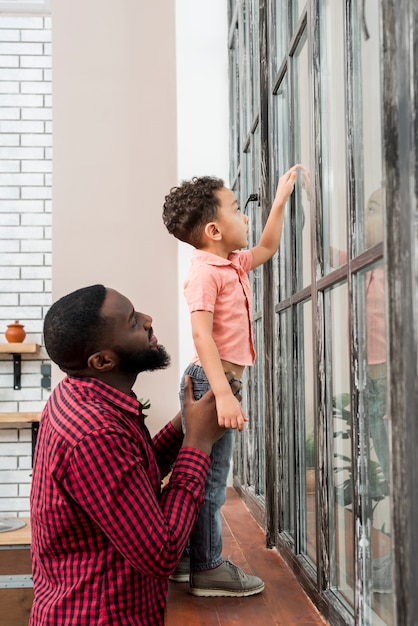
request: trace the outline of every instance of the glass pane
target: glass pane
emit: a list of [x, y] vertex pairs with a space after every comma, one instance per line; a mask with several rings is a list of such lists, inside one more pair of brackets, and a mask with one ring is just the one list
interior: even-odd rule
[[265, 468], [265, 445], [264, 441], [265, 429], [265, 425], [263, 403], [263, 385], [264, 375], [263, 368], [264, 364], [263, 351], [262, 320], [258, 319], [254, 324], [254, 336], [257, 354], [257, 359], [253, 369], [253, 373], [255, 389], [255, 406], [249, 420], [254, 422], [251, 437], [253, 438], [256, 446], [255, 455], [255, 463], [256, 471], [254, 487], [256, 495], [264, 496], [265, 490], [264, 478]]
[[243, 106], [242, 110], [243, 112], [243, 139], [249, 134], [252, 121], [251, 104], [251, 34], [251, 19], [249, 5], [249, 0], [242, 0], [242, 40], [243, 42], [240, 72], [241, 82], [241, 86], [243, 90], [244, 98], [242, 102]]
[[251, 55], [251, 79], [250, 83], [252, 87], [252, 120], [253, 120], [258, 111], [259, 107], [260, 87], [259, 70], [260, 65], [259, 60], [259, 0], [250, 0], [250, 31], [251, 37], [250, 41]]
[[[242, 179], [241, 188], [241, 195], [239, 199], [240, 209], [251, 218], [249, 211], [251, 211], [253, 207], [247, 204], [247, 199], [252, 192], [251, 187], [251, 174], [252, 162], [251, 145], [250, 149], [241, 155], [241, 163], [240, 174]], [[251, 239], [251, 228], [249, 234], [249, 248], [254, 244]]]
[[[260, 133], [260, 126], [258, 125], [253, 136], [251, 136], [249, 152], [244, 154], [246, 168], [245, 177], [248, 185], [245, 192], [244, 201], [245, 212], [249, 218], [249, 248], [253, 247], [259, 242], [262, 231], [262, 222], [261, 207], [259, 201], [253, 201], [247, 202], [250, 195], [259, 193]], [[260, 265], [250, 273], [250, 280], [252, 289], [253, 303], [253, 313], [257, 313], [261, 311], [263, 302], [262, 285], [262, 273], [263, 269]]]
[[240, 145], [240, 122], [239, 118], [240, 108], [239, 69], [239, 40], [238, 27], [236, 26], [234, 32], [232, 46], [229, 53], [230, 73], [230, 176], [232, 181], [235, 176], [239, 165]]
[[[274, 125], [273, 140], [273, 162], [272, 166], [273, 170], [271, 194], [274, 199], [278, 181], [280, 174], [286, 171], [289, 167], [289, 119], [288, 96], [288, 81], [286, 75], [273, 99], [273, 121]], [[285, 213], [282, 235], [277, 259], [279, 264], [279, 288], [278, 301], [284, 300], [291, 295], [291, 250], [290, 227], [291, 217], [288, 203]]]
[[[310, 94], [309, 90], [308, 55], [306, 31], [296, 52], [294, 62], [294, 78], [295, 92], [294, 97], [295, 139], [295, 161], [304, 165], [305, 171], [309, 169], [311, 146], [310, 117], [309, 112]], [[309, 285], [311, 281], [311, 249], [310, 226], [310, 198], [305, 190], [305, 176], [301, 174], [295, 187], [296, 225], [296, 268], [297, 290]]]
[[289, 126], [288, 85], [288, 76], [286, 73], [281, 82], [277, 92], [273, 97], [273, 121], [274, 127], [272, 135], [273, 162], [273, 169], [275, 176], [272, 176], [272, 197], [274, 197], [280, 173], [284, 173], [289, 167]]
[[[395, 624], [392, 611], [392, 567], [391, 554], [390, 493], [390, 461], [388, 435], [390, 424], [390, 417], [387, 412], [386, 341], [385, 316], [385, 298], [384, 269], [383, 265], [377, 265], [367, 271], [361, 272], [358, 277], [359, 302], [365, 302], [366, 312], [364, 324], [360, 323], [361, 333], [366, 340], [360, 344], [363, 348], [359, 363], [367, 362], [367, 368], [360, 406], [362, 406], [360, 432], [366, 440], [360, 449], [366, 452], [360, 460], [362, 474], [360, 478], [363, 484], [369, 487], [368, 497], [362, 498], [362, 517], [364, 526], [369, 520], [371, 528], [370, 541], [371, 567], [365, 569], [364, 575], [372, 578], [372, 593], [371, 606], [374, 613], [384, 624], [390, 625]], [[363, 560], [367, 560], [368, 549]]]
[[357, 148], [363, 162], [364, 187], [362, 204], [365, 208], [364, 216], [360, 206], [358, 207], [360, 223], [359, 228], [362, 233], [364, 224], [365, 237], [357, 237], [360, 244], [359, 252], [383, 240], [382, 183], [382, 152], [381, 113], [382, 91], [380, 78], [381, 50], [379, 31], [380, 17], [380, 0], [369, 0], [363, 5], [364, 16], [363, 23], [357, 15], [357, 24], [364, 24], [358, 35], [358, 40], [360, 44], [357, 54], [360, 58], [361, 76], [355, 76], [357, 87], [361, 92], [361, 109], [358, 113], [361, 117], [361, 123], [359, 127], [362, 131], [357, 137], [359, 143]]
[[[243, 454], [242, 458], [243, 466], [243, 485], [249, 487], [254, 485], [255, 480], [256, 458], [257, 439], [256, 434], [256, 423], [255, 419], [251, 419], [246, 426], [242, 434], [242, 440]], [[255, 380], [252, 375], [253, 371], [247, 368], [243, 378], [245, 390], [245, 404], [243, 404], [247, 416], [252, 416], [257, 414], [255, 412], [256, 408], [254, 399], [255, 397]]]
[[[321, 118], [322, 172], [322, 199], [324, 222], [323, 226], [324, 234], [324, 274], [347, 261], [347, 217], [346, 154], [346, 134], [341, 130], [345, 128], [346, 121], [345, 98], [345, 71], [344, 48], [341, 44], [344, 39], [344, 4], [331, 0], [325, 0], [321, 4], [321, 40], [320, 44], [321, 52], [320, 74], [321, 92], [320, 112]], [[310, 176], [307, 172], [306, 190], [310, 193]]]
[[[251, 174], [252, 184], [249, 194], [259, 194], [260, 186], [260, 125], [258, 124], [254, 133], [251, 138], [252, 158], [252, 163]], [[262, 223], [261, 206], [259, 201], [253, 201], [248, 204], [249, 208], [251, 204], [249, 215], [251, 215], [250, 226], [252, 246], [256, 245], [260, 239], [262, 231]], [[262, 277], [263, 267], [259, 266], [251, 272], [252, 279], [253, 299], [253, 306], [254, 312], [260, 312], [262, 309], [263, 298], [262, 283]]]
[[253, 157], [252, 180], [252, 193], [259, 193], [260, 187], [260, 172], [261, 154], [260, 156], [261, 145], [260, 124], [258, 123], [255, 128], [252, 136], [251, 141]]
[[334, 516], [335, 527], [330, 526], [330, 540], [334, 543], [335, 563], [331, 563], [331, 586], [336, 589], [352, 604], [354, 596], [354, 556], [353, 552], [354, 532], [353, 507], [352, 464], [352, 443], [350, 396], [350, 364], [349, 355], [348, 294], [347, 284], [345, 283], [326, 293], [326, 301], [329, 309], [326, 321], [325, 336], [331, 339], [330, 353], [331, 357], [332, 389], [333, 420], [332, 424], [333, 440], [333, 479], [335, 499]]
[[305, 8], [307, 3], [306, 0], [292, 0], [291, 4], [292, 10], [293, 22], [293, 26], [295, 27]]
[[281, 490], [281, 502], [280, 513], [282, 517], [280, 527], [294, 538], [295, 520], [295, 438], [294, 434], [295, 424], [294, 414], [292, 374], [292, 363], [290, 356], [293, 350], [292, 345], [292, 321], [291, 310], [287, 309], [277, 317], [278, 330], [277, 335], [280, 339], [278, 361], [278, 372], [279, 376], [277, 394], [278, 411], [279, 417], [278, 440], [279, 451], [278, 455], [279, 463], [279, 483]]
[[299, 329], [298, 338], [298, 414], [297, 418], [301, 441], [300, 483], [301, 503], [301, 552], [309, 557], [312, 562], [316, 562], [316, 516], [315, 493], [315, 443], [314, 434], [315, 416], [314, 393], [313, 358], [312, 320], [312, 305], [310, 301], [298, 306], [298, 316], [301, 316], [298, 322]]
[[287, 53], [288, 33], [288, 4], [287, 0], [276, 0], [273, 4], [272, 10], [273, 14], [272, 24], [274, 25], [275, 30], [273, 35], [274, 39], [272, 54], [273, 73], [275, 75], [282, 64]]

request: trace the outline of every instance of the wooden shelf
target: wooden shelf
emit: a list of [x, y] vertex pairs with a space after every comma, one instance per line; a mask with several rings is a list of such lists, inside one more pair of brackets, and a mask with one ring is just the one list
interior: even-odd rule
[[31, 533], [30, 518], [23, 517], [18, 519], [25, 521], [25, 526], [15, 530], [0, 533], [0, 546], [23, 545], [30, 545], [31, 541]]
[[7, 354], [37, 354], [40, 350], [41, 345], [34, 343], [27, 343], [23, 342], [21, 343], [0, 343], [0, 353]]
[[37, 354], [40, 350], [41, 345], [34, 343], [13, 343], [9, 342], [0, 344], [0, 354], [10, 354], [13, 359], [13, 387], [16, 391], [21, 389], [21, 366], [22, 354]]
[[5, 423], [28, 423], [39, 422], [41, 414], [40, 412], [5, 412], [0, 414], [0, 424]]

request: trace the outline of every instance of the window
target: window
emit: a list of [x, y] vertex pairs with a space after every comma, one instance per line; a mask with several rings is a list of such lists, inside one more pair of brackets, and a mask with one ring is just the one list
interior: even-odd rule
[[[268, 545], [276, 545], [286, 555], [312, 596], [333, 615], [351, 624], [400, 624], [393, 605], [395, 577], [392, 546], [395, 520], [399, 521], [398, 544], [403, 544], [402, 530], [407, 524], [401, 502], [391, 483], [403, 474], [392, 463], [392, 454], [400, 454], [401, 445], [393, 438], [391, 408], [394, 402], [406, 428], [416, 430], [407, 416], [406, 406], [413, 407], [417, 360], [415, 342], [408, 346], [387, 322], [390, 313], [400, 320], [400, 267], [406, 267], [406, 279], [411, 287], [416, 270], [416, 167], [413, 157], [415, 68], [409, 48], [413, 38], [405, 37], [401, 44], [396, 28], [405, 28], [417, 40], [411, 8], [407, 15], [376, 0], [336, 3], [331, 0], [312, 2], [273, 0], [261, 3], [257, 27], [255, 2], [232, 2], [230, 14], [235, 22], [234, 49], [241, 59], [240, 94], [244, 101], [235, 103], [236, 86], [232, 80], [231, 139], [233, 180], [239, 181], [241, 203], [257, 188], [261, 212], [255, 203], [248, 206], [255, 242], [262, 230], [280, 175], [295, 161], [304, 165], [286, 210], [280, 247], [275, 257], [253, 276], [254, 305], [253, 322], [259, 359], [247, 374], [247, 407], [251, 424], [237, 443], [233, 483], [251, 500], [256, 516], [265, 523]], [[392, 368], [393, 383], [390, 387], [390, 348], [399, 358], [396, 368], [401, 369], [401, 349], [409, 354], [411, 403], [403, 405], [404, 377]], [[418, 334], [411, 316], [416, 309], [413, 287], [406, 297], [405, 314], [411, 323], [411, 337]], [[393, 78], [394, 59], [408, 59], [407, 73], [395, 70], [400, 82]], [[260, 50], [260, 80], [255, 80], [256, 69], [250, 64]], [[410, 257], [399, 251], [400, 235]], [[400, 169], [397, 150], [402, 150], [404, 169]], [[404, 56], [397, 56], [396, 44], [404, 46]], [[236, 142], [235, 131], [239, 123], [243, 134]], [[403, 110], [396, 119], [395, 101]], [[397, 182], [403, 175], [404, 185], [401, 192]], [[403, 584], [397, 584], [397, 593], [403, 595]], [[404, 440], [398, 421], [397, 436]], [[237, 41], [245, 47], [238, 52]]]

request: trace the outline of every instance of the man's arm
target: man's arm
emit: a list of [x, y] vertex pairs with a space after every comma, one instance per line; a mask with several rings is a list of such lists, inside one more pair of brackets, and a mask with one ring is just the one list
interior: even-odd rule
[[[137, 439], [122, 429], [105, 428], [95, 430], [75, 448], [65, 476], [64, 486], [72, 498], [75, 507], [81, 507], [110, 540], [116, 550], [136, 569], [157, 578], [165, 578], [172, 572], [181, 556], [203, 500], [205, 482], [210, 463], [209, 455], [213, 444], [223, 435], [224, 429], [218, 426], [213, 395], [211, 391], [198, 401], [194, 401], [192, 385], [188, 379], [185, 389], [185, 407], [187, 432], [177, 458], [170, 481], [160, 497], [152, 453], [147, 437]], [[171, 422], [169, 428], [176, 432]], [[174, 424], [178, 424], [178, 419], [174, 418]]]

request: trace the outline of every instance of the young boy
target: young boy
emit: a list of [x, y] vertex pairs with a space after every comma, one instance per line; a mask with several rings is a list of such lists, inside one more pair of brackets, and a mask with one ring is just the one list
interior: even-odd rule
[[[248, 244], [248, 217], [241, 213], [234, 193], [225, 187], [221, 179], [209, 177], [194, 178], [172, 189], [164, 199], [163, 220], [169, 232], [177, 238], [195, 247], [190, 271], [185, 283], [185, 295], [190, 310], [192, 331], [196, 354], [184, 374], [192, 377], [194, 394], [197, 400], [211, 386], [215, 397], [219, 425], [227, 428], [224, 436], [212, 447], [211, 465], [206, 481], [205, 501], [190, 537], [190, 593], [200, 596], [245, 596], [257, 594], [264, 589], [264, 582], [255, 576], [248, 576], [232, 563], [222, 558], [222, 527], [220, 510], [225, 501], [226, 487], [232, 453], [233, 429], [242, 430], [247, 419], [225, 376], [226, 372], [231, 371], [240, 379], [246, 365], [253, 365], [256, 357], [253, 340], [251, 317], [251, 296], [248, 273], [271, 258], [279, 246], [286, 202], [293, 190], [299, 165], [295, 165], [280, 178], [271, 211], [258, 244], [249, 250], [242, 251]], [[184, 558], [171, 580], [188, 581], [189, 559]], [[183, 379], [180, 392], [181, 400], [184, 384]]]

